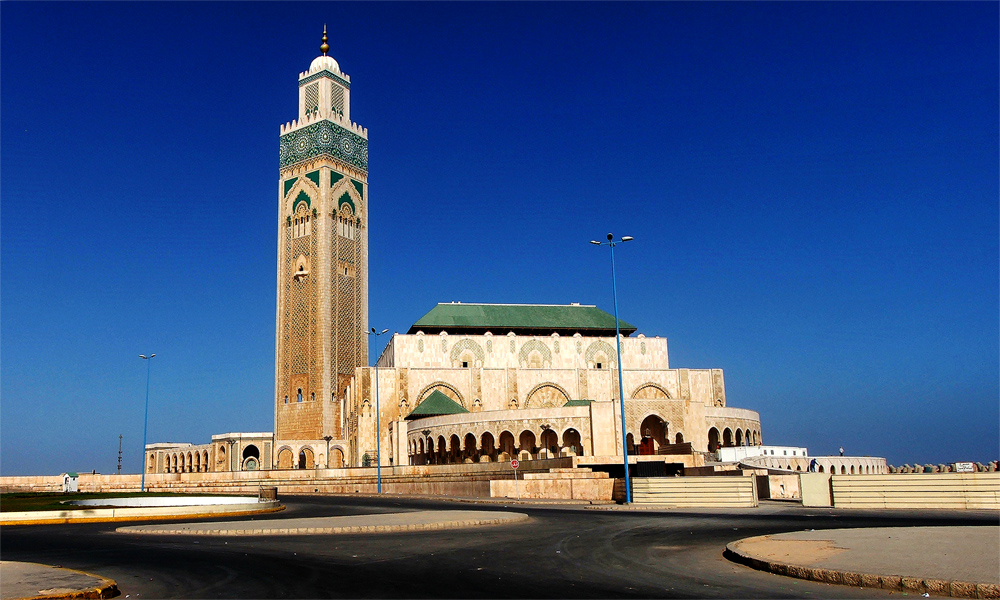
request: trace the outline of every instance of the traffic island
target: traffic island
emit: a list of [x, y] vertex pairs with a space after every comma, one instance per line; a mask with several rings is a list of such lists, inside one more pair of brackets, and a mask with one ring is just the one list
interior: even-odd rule
[[494, 511], [479, 511], [447, 510], [443, 511], [424, 511], [333, 517], [323, 517], [224, 522], [209, 522], [178, 524], [127, 526], [117, 528], [116, 533], [131, 534], [181, 535], [202, 536], [250, 536], [368, 534], [453, 529], [483, 526], [510, 524], [527, 521], [530, 517], [521, 513]]
[[965, 598], [1000, 598], [1000, 574], [996, 569], [996, 560], [1000, 552], [1000, 526], [976, 527], [916, 527], [816, 530], [752, 537], [729, 543], [724, 554], [729, 559], [752, 568], [786, 576], [826, 583]]
[[100, 576], [76, 570], [33, 563], [9, 561], [0, 561], [0, 579], [3, 583], [0, 593], [1, 600], [38, 600], [52, 598], [86, 599], [111, 598], [120, 595], [116, 582]]

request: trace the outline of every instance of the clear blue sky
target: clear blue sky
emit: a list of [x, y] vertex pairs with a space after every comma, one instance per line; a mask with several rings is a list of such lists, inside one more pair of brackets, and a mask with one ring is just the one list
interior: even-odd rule
[[807, 446], [811, 452], [883, 455], [893, 464], [996, 459], [1000, 451], [998, 212], [998, 3], [338, 3], [3, 3], [0, 25], [0, 294], [0, 472], [6, 475], [115, 470], [119, 434], [124, 435], [125, 472], [140, 470], [146, 366], [137, 355], [152, 353], [149, 440], [206, 443], [215, 432], [272, 430], [278, 126], [296, 117], [297, 77], [317, 54], [323, 22], [329, 25], [331, 53], [352, 78], [352, 115], [370, 134], [370, 312], [373, 326], [403, 332], [437, 302], [590, 303], [612, 310], [609, 255], [586, 242], [610, 232], [636, 237], [617, 254], [621, 315], [645, 334], [669, 337], [672, 367], [725, 369], [729, 405], [759, 410], [765, 443]]

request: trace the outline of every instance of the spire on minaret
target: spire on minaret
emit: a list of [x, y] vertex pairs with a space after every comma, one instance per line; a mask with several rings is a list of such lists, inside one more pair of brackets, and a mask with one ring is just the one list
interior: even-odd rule
[[324, 23], [324, 28], [322, 40], [322, 45], [319, 47], [324, 56], [328, 54], [329, 46], [327, 43], [328, 40], [327, 35], [326, 26]]

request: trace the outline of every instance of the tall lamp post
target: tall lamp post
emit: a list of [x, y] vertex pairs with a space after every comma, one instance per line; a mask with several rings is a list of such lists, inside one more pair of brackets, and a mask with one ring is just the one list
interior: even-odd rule
[[147, 361], [147, 381], [145, 403], [144, 428], [142, 452], [142, 461], [141, 492], [145, 492], [145, 475], [147, 468], [146, 446], [147, 442], [148, 416], [148, 410], [149, 388], [150, 377], [151, 359], [157, 355], [152, 354], [149, 356], [139, 354], [140, 358]]
[[614, 249], [617, 244], [632, 241], [634, 237], [628, 236], [623, 236], [616, 242], [612, 233], [607, 233], [607, 242], [600, 242], [593, 240], [589, 243], [600, 246], [610, 246], [611, 250], [612, 279], [613, 289], [617, 358], [617, 363], [619, 383], [622, 436], [626, 493], [625, 498], [625, 503], [630, 503], [632, 498], [629, 471], [629, 467], [624, 400], [621, 355], [620, 334], [617, 301]]
[[[377, 493], [382, 494], [381, 470], [380, 447], [380, 421], [378, 375], [378, 357], [375, 360], [375, 376], [376, 398], [376, 437], [377, 447], [376, 452], [377, 474]], [[376, 349], [377, 351], [378, 345], [377, 340], [379, 336], [388, 332], [387, 328], [378, 333], [375, 328], [371, 328], [369, 335], [374, 336]]]

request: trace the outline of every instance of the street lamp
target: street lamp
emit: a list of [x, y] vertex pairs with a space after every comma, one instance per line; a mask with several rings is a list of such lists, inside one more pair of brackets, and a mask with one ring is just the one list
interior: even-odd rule
[[326, 467], [328, 470], [330, 466], [330, 462], [329, 455], [330, 449], [329, 445], [331, 440], [333, 439], [331, 435], [327, 435], [322, 437], [326, 442]]
[[140, 358], [147, 361], [147, 380], [145, 404], [144, 426], [144, 430], [142, 452], [142, 461], [141, 492], [145, 492], [145, 475], [147, 468], [146, 446], [147, 440], [148, 418], [148, 405], [151, 359], [157, 355], [152, 354], [149, 356], [139, 354]]
[[[375, 376], [376, 398], [376, 437], [377, 447], [376, 452], [377, 474], [377, 493], [382, 494], [381, 470], [380, 447], [380, 420], [378, 376], [378, 357], [375, 360]], [[377, 337], [388, 332], [387, 328], [378, 333], [375, 328], [371, 328], [369, 335], [375, 336], [376, 346], [376, 351], [378, 347]]]
[[619, 383], [621, 417], [622, 429], [622, 440], [624, 460], [625, 482], [626, 490], [625, 503], [631, 503], [631, 486], [630, 482], [626, 426], [624, 406], [624, 398], [622, 371], [621, 357], [620, 334], [618, 313], [614, 253], [614, 248], [617, 244], [632, 241], [634, 237], [628, 236], [623, 236], [616, 242], [612, 233], [607, 233], [607, 242], [600, 242], [593, 240], [589, 243], [600, 246], [610, 246], [611, 250], [612, 278], [613, 290], [617, 356]]

